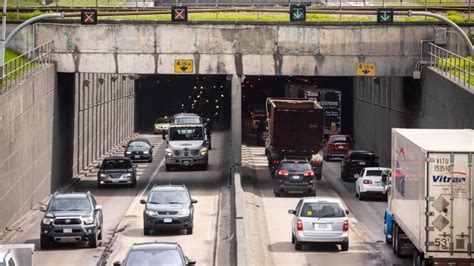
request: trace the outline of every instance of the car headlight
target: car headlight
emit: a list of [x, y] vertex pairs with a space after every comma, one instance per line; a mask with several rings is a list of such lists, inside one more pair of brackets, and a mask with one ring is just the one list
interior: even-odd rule
[[149, 151], [144, 151], [143, 154], [149, 154]]
[[43, 218], [42, 223], [46, 225], [50, 225], [53, 224], [55, 219], [53, 218]]
[[132, 177], [132, 173], [127, 173], [126, 172], [125, 177]]
[[166, 150], [165, 148], [165, 154], [167, 157], [171, 157], [173, 153], [171, 149], [167, 148]]
[[132, 154], [132, 152], [130, 151], [126, 151], [126, 154]]
[[105, 177], [103, 178], [107, 177], [107, 174], [102, 173], [101, 172], [100, 177]]
[[158, 214], [158, 212], [151, 210], [146, 210], [146, 214], [152, 216], [157, 216]]
[[183, 209], [179, 211], [178, 214], [179, 215], [185, 216], [190, 215], [191, 212], [190, 209]]
[[203, 148], [200, 150], [200, 154], [203, 156], [206, 156], [208, 153], [208, 149], [207, 148]]
[[155, 125], [155, 129], [159, 129], [159, 125]]
[[82, 219], [85, 225], [86, 224], [93, 224], [94, 222], [94, 217], [92, 216], [88, 216], [86, 217], [82, 217]]

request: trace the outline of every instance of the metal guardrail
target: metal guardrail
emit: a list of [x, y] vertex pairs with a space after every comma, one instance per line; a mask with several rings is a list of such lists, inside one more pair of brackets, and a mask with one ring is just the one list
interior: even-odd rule
[[38, 46], [31, 50], [24, 53], [13, 59], [8, 61], [3, 65], [4, 71], [4, 76], [0, 78], [0, 95], [6, 92], [8, 88], [16, 84], [26, 78], [32, 73], [36, 70], [40, 68], [44, 65], [52, 63], [53, 61], [52, 54], [53, 56], [53, 41], [51, 41]]
[[430, 47], [424, 49], [425, 50], [429, 65], [442, 73], [449, 78], [464, 85], [468, 89], [474, 89], [474, 62], [466, 57], [461, 56], [434, 44], [430, 42], [426, 44]]

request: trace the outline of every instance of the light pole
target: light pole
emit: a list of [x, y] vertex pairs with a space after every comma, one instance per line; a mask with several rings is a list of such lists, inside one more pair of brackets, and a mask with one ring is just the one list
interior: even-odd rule
[[15, 34], [25, 27], [40, 20], [44, 19], [53, 18], [64, 17], [64, 13], [55, 13], [40, 15], [29, 19], [25, 21], [19, 25], [6, 37], [6, 1], [8, 0], [3, 0], [3, 7], [2, 28], [2, 32], [0, 42], [0, 65], [1, 71], [0, 69], [1, 79], [4, 75], [5, 51], [7, 46]]

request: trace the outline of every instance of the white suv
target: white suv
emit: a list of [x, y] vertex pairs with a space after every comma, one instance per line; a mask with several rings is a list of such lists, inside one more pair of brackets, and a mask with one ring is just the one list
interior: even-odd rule
[[382, 175], [389, 175], [391, 168], [373, 167], [367, 167], [362, 170], [360, 174], [356, 174], [353, 176], [357, 178], [355, 185], [356, 187], [356, 197], [362, 200], [371, 196], [374, 197], [386, 197], [386, 190], [384, 186], [385, 185], [382, 179]]

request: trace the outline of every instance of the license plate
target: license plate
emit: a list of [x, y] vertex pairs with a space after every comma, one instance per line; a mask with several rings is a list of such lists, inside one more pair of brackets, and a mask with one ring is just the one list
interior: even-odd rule
[[172, 223], [172, 219], [170, 218], [164, 218], [163, 221], [165, 223]]
[[300, 178], [300, 176], [293, 176], [294, 181], [295, 180], [299, 180]]
[[183, 161], [183, 165], [187, 166], [190, 165], [190, 161]]
[[382, 184], [382, 182], [376, 182], [374, 183], [378, 186], [381, 186]]
[[140, 155], [135, 155], [134, 158], [138, 159], [139, 157], [140, 159]]
[[314, 230], [328, 231], [332, 230], [332, 224], [324, 223], [315, 223], [314, 226]]
[[359, 162], [359, 165], [365, 165], [365, 162]]
[[63, 233], [72, 233], [72, 229], [70, 228], [64, 228], [63, 231]]

